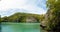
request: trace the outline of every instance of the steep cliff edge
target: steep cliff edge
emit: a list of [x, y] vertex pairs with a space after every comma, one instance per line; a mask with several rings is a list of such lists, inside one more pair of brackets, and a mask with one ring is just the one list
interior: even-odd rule
[[[44, 30], [48, 31], [48, 32], [60, 32], [60, 0], [57, 0], [57, 1], [56, 0], [49, 0], [47, 2], [48, 3], [48, 7], [50, 8], [47, 10], [47, 13], [45, 14], [45, 20], [41, 22], [44, 22], [44, 23], [42, 23], [42, 25], [41, 25]], [[43, 24], [45, 24], [43, 25]], [[45, 25], [45, 26], [44, 26]], [[44, 27], [44, 28], [43, 27]]]

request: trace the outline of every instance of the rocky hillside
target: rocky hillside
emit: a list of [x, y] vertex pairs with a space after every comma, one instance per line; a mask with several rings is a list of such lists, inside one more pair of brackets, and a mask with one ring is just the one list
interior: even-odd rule
[[[60, 0], [58, 0], [56, 1], [56, 0], [49, 0], [47, 1], [48, 4], [47, 4], [49, 8], [45, 16], [45, 20], [41, 22], [42, 23], [40, 26], [45, 30], [49, 32], [60, 32]], [[49, 5], [50, 4], [50, 5]]]

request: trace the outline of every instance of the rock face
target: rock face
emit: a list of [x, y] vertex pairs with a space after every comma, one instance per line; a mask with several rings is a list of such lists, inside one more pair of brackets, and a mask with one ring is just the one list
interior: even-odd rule
[[[44, 30], [48, 31], [49, 32], [60, 32], [60, 0], [55, 1], [57, 0], [48, 0], [47, 3], [48, 10], [47, 11], [45, 18], [45, 20], [44, 20], [46, 24], [45, 26], [46, 26]], [[43, 25], [42, 24], [42, 26], [43, 26]]]
[[33, 17], [27, 17], [26, 19], [26, 23], [37, 23], [37, 19]]
[[[42, 25], [46, 31], [51, 32], [59, 32], [60, 30], [60, 14], [59, 16], [60, 12], [60, 11], [56, 10], [58, 11], [53, 11], [49, 10], [46, 14], [45, 17], [45, 21], [44, 21], [40, 22], [43, 24]], [[43, 23], [41, 22], [45, 22]], [[45, 25], [45, 26], [44, 27], [44, 25]]]

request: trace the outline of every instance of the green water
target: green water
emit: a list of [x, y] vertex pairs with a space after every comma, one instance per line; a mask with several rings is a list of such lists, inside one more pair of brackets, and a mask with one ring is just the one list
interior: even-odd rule
[[4, 32], [40, 32], [40, 25], [39, 27], [40, 23], [2, 23], [2, 27], [1, 25], [2, 29], [1, 31]]

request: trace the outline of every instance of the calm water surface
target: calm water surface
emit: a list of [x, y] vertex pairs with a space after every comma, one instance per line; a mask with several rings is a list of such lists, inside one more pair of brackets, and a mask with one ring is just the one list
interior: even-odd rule
[[2, 23], [2, 27], [1, 25], [2, 29], [2, 32], [40, 32], [40, 25], [39, 27], [40, 23]]

